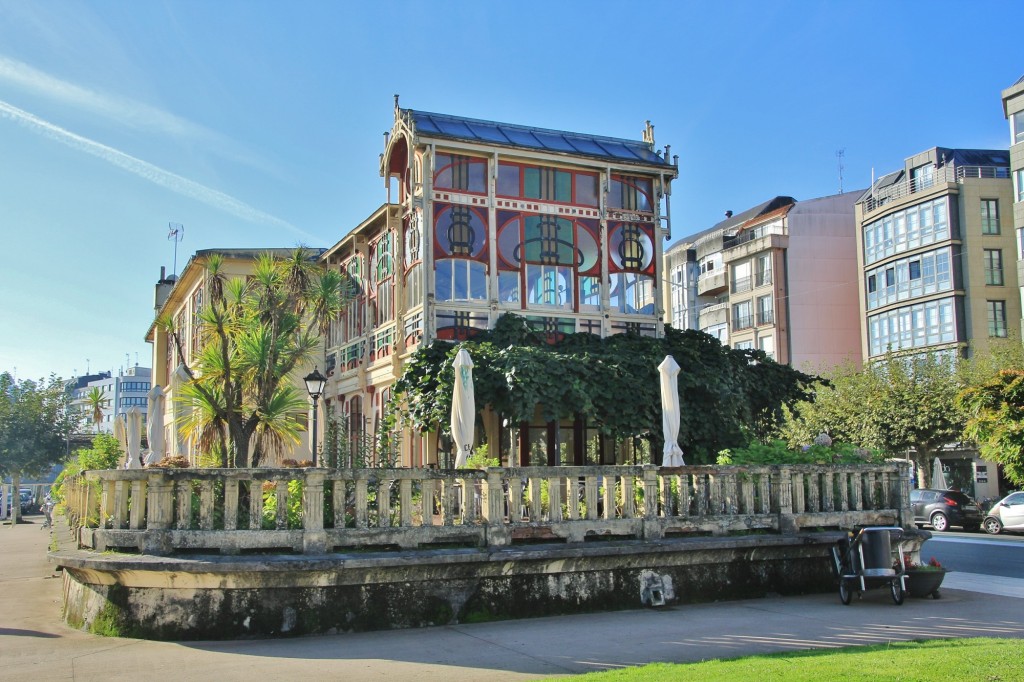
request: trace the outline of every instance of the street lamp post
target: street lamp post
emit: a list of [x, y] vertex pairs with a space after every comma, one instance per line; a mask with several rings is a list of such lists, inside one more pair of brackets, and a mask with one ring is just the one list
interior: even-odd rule
[[318, 400], [323, 393], [326, 381], [326, 377], [321, 374], [316, 366], [312, 373], [303, 378], [308, 392], [313, 401], [312, 432], [312, 457], [313, 467], [317, 466], [317, 424], [318, 410], [317, 406]]

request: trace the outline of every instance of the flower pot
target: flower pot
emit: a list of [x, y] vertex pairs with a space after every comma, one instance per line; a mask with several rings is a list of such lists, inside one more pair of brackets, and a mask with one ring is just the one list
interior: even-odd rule
[[939, 594], [938, 590], [946, 573], [945, 569], [934, 569], [930, 570], [912, 569], [907, 569], [906, 574], [907, 578], [906, 583], [907, 591], [911, 597], [925, 597], [930, 595], [934, 598], [939, 598]]

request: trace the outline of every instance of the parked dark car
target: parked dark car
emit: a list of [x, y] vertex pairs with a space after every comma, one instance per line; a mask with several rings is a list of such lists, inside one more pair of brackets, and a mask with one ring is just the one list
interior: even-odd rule
[[1017, 531], [1024, 531], [1024, 492], [1014, 492], [993, 505], [983, 523], [985, 531], [991, 534], [997, 534], [1004, 530]]
[[918, 526], [929, 525], [936, 531], [943, 532], [954, 526], [958, 526], [967, 531], [977, 531], [981, 526], [983, 515], [978, 505], [968, 496], [960, 491], [946, 490], [916, 489], [911, 491], [911, 504], [915, 522]]

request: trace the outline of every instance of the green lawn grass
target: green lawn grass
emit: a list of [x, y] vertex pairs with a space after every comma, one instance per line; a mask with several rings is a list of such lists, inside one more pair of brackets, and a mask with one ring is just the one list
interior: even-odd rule
[[904, 642], [839, 649], [801, 651], [686, 664], [657, 664], [592, 673], [559, 679], [576, 681], [585, 676], [588, 682], [650, 682], [662, 680], [696, 680], [700, 682], [769, 682], [779, 680], [790, 682], [861, 681], [1024, 682], [1024, 661], [1021, 656], [1022, 642], [1016, 639], [974, 638]]

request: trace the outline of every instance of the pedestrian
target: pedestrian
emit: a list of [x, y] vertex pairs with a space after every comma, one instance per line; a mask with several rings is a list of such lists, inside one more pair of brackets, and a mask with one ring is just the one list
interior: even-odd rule
[[49, 492], [47, 492], [42, 506], [42, 510], [45, 518], [42, 528], [49, 528], [52, 524], [52, 511], [54, 507], [54, 503]]

